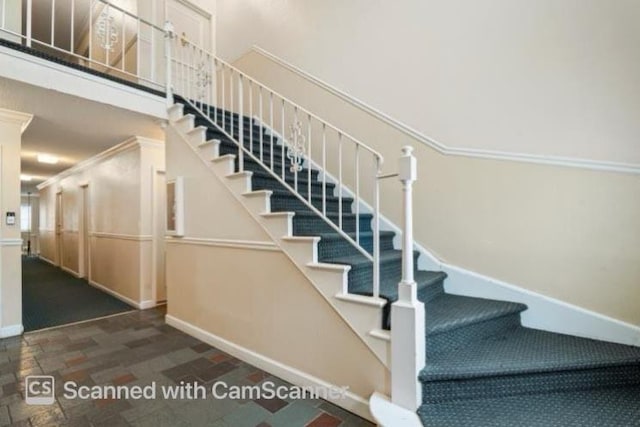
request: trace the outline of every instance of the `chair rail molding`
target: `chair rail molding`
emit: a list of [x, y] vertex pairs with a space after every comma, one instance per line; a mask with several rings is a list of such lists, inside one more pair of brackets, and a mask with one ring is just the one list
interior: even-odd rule
[[472, 148], [456, 147], [449, 146], [432, 138], [357, 98], [309, 73], [257, 45], [253, 45], [251, 50], [263, 56], [308, 81], [329, 92], [373, 117], [393, 127], [419, 142], [430, 147], [441, 154], [447, 155], [522, 162], [565, 167], [569, 167], [623, 173], [640, 174], [640, 164], [604, 161], [573, 157], [557, 156]]

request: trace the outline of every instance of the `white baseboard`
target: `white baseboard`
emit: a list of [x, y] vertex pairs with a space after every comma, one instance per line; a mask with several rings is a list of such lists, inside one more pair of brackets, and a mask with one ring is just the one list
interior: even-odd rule
[[[167, 324], [176, 328], [243, 361], [293, 384], [300, 386], [325, 387], [337, 387], [332, 384], [294, 368], [238, 345], [173, 316], [167, 314], [165, 318]], [[332, 400], [332, 403], [369, 420], [374, 421], [369, 409], [368, 400], [351, 392], [347, 391], [345, 398]]]
[[[88, 280], [89, 284], [105, 292], [138, 309], [142, 309], [142, 304], [146, 303], [146, 301], [139, 303], [111, 289], [93, 280]], [[145, 307], [148, 308], [150, 307]]]
[[77, 278], [79, 278], [81, 277], [79, 273], [69, 268], [64, 266], [60, 266], [61, 269], [66, 272], [72, 275]]
[[[444, 286], [448, 293], [469, 296], [509, 301], [525, 304], [530, 308], [521, 314], [522, 325], [532, 328], [629, 345], [640, 346], [640, 327], [580, 307], [462, 268], [441, 261], [426, 248], [415, 242], [414, 247], [420, 254], [417, 265], [421, 270], [441, 270], [449, 274]], [[380, 229], [396, 232], [393, 244], [396, 249], [401, 249], [402, 230], [386, 217], [380, 213]], [[254, 121], [266, 128], [266, 132], [281, 140], [281, 135], [276, 131], [269, 128], [267, 124], [261, 122], [258, 117], [254, 117]], [[359, 204], [360, 213], [371, 213], [374, 209], [362, 199]], [[355, 197], [354, 193], [347, 187], [343, 185], [343, 197]], [[327, 171], [327, 182], [338, 185], [338, 180]], [[322, 170], [320, 165], [312, 159], [311, 163], [316, 169]]]
[[526, 305], [530, 308], [521, 314], [522, 324], [527, 327], [623, 344], [640, 346], [640, 327], [540, 294], [458, 267], [442, 263], [440, 268], [448, 274], [444, 289], [449, 293], [468, 296], [510, 301], [521, 303]]
[[38, 253], [38, 258], [52, 265], [57, 267], [58, 266], [54, 261], [47, 258], [39, 254]]
[[142, 310], [152, 308], [157, 306], [158, 304], [153, 300], [144, 300], [138, 304], [138, 308]]
[[22, 334], [24, 330], [24, 328], [22, 324], [17, 324], [13, 325], [7, 326], [0, 328], [0, 338], [6, 338], [16, 336], [18, 336]]
[[369, 401], [371, 413], [372, 413], [377, 425], [383, 426], [404, 427], [422, 427], [422, 423], [419, 418], [417, 413], [398, 406], [391, 402], [390, 398], [375, 391], [371, 396]]

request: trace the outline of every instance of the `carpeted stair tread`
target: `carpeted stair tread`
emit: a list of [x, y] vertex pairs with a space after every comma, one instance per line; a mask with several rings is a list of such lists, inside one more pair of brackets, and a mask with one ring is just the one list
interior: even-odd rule
[[539, 427], [640, 427], [640, 387], [624, 387], [623, 388], [564, 392], [514, 396], [497, 398], [460, 401], [422, 405], [417, 412], [425, 427], [512, 427], [516, 426]]
[[517, 327], [456, 349], [454, 354], [447, 352], [431, 355], [427, 364], [420, 374], [420, 380], [426, 381], [522, 374], [596, 368], [636, 364], [640, 364], [640, 347], [628, 346], [533, 329], [522, 327]]
[[527, 309], [526, 305], [510, 302], [470, 297], [448, 294], [443, 294], [425, 304], [425, 325], [427, 335], [432, 334], [438, 334], [470, 325], [513, 314], [519, 313]]
[[[351, 255], [325, 259], [323, 262], [348, 265], [355, 267], [372, 263], [363, 255], [359, 253]], [[386, 251], [380, 251], [380, 263], [382, 264], [388, 262], [397, 261], [401, 261], [402, 257], [402, 252], [398, 250], [390, 250]]]
[[[420, 270], [414, 273], [414, 281], [416, 282], [418, 295], [422, 291], [420, 290], [436, 285], [438, 285], [447, 277], [446, 273], [439, 271], [426, 271]], [[398, 297], [398, 285], [400, 278], [395, 279], [380, 280], [380, 296], [386, 299], [391, 303], [397, 301]]]

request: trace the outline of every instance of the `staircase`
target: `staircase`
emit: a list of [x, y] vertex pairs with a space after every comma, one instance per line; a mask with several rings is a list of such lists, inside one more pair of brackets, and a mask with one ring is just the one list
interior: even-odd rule
[[[640, 348], [603, 342], [525, 328], [520, 323], [520, 313], [528, 308], [522, 304], [447, 294], [442, 286], [447, 277], [442, 271], [414, 271], [419, 300], [425, 304], [426, 364], [419, 377], [423, 388], [423, 403], [417, 412], [425, 426], [549, 426], [640, 426]], [[286, 215], [292, 223], [290, 239], [311, 239], [316, 245], [318, 265], [348, 266], [347, 287], [350, 294], [371, 297], [372, 263], [313, 212], [257, 162], [245, 155], [243, 165], [250, 182], [250, 191], [243, 194], [267, 193], [269, 201], [265, 215]], [[278, 139], [274, 146], [275, 155], [271, 164], [270, 131], [249, 118], [217, 110], [211, 117], [219, 127], [207, 120], [202, 111], [186, 103], [172, 108], [173, 122], [186, 136], [200, 134], [191, 144], [202, 154], [225, 160], [232, 165], [227, 177], [238, 177], [239, 164], [238, 145], [230, 136], [237, 137], [241, 121], [245, 135], [253, 132], [253, 154], [259, 156], [261, 139], [265, 165], [280, 174], [284, 166], [286, 182], [293, 186], [295, 176], [281, 160], [282, 141]], [[380, 306], [380, 331], [391, 329], [390, 306], [398, 298], [397, 287], [401, 274], [401, 254], [393, 245], [394, 232], [380, 232], [380, 296], [385, 301]], [[342, 198], [343, 228], [351, 234], [355, 233], [355, 223], [359, 220], [362, 245], [371, 253], [373, 246], [370, 214], [354, 215], [351, 198]], [[306, 166], [298, 174], [298, 192], [306, 198], [310, 187], [313, 204], [319, 208], [322, 201], [322, 184], [318, 179], [320, 171]], [[339, 207], [335, 184], [326, 183], [328, 217], [337, 223]], [[246, 135], [244, 147], [251, 148]]]

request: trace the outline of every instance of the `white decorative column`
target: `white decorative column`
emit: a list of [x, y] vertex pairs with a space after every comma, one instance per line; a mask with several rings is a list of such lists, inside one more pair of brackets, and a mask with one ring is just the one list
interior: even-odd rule
[[412, 186], [417, 176], [416, 158], [412, 155], [413, 147], [406, 146], [402, 148], [403, 154], [399, 160], [399, 177], [403, 187], [403, 214], [402, 279], [398, 286], [398, 300], [392, 304], [391, 313], [391, 398], [393, 403], [410, 411], [415, 411], [422, 404], [422, 388], [417, 376], [425, 363], [425, 319], [424, 304], [417, 299], [417, 288], [414, 278], [412, 198]]
[[[32, 115], [0, 108], [0, 258], [0, 338], [22, 334], [23, 329], [22, 322], [22, 286], [21, 263], [21, 250], [22, 242], [20, 228], [20, 205], [21, 201], [20, 192], [20, 162], [21, 136], [33, 117]], [[15, 221], [13, 225], [7, 224], [7, 212], [15, 213]]]

